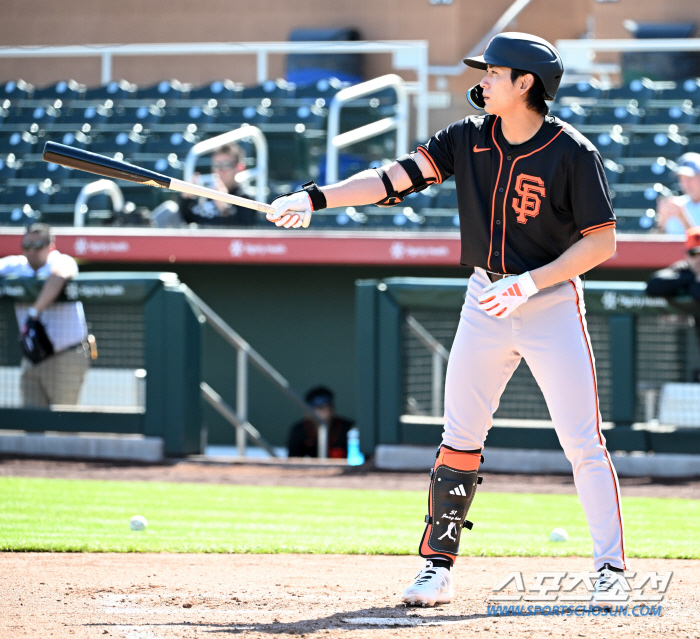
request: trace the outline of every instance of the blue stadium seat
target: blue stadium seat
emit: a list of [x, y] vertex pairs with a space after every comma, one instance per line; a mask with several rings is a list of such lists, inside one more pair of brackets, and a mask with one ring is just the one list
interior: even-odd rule
[[666, 160], [666, 158], [660, 157], [656, 159], [650, 159], [642, 163], [635, 162], [626, 166], [625, 177], [625, 182], [629, 184], [652, 183], [661, 183], [665, 185], [672, 185], [676, 183], [676, 177], [674, 173], [675, 163]]
[[114, 101], [118, 101], [126, 99], [131, 99], [136, 98], [137, 86], [124, 80], [112, 81], [103, 86], [90, 88], [85, 91], [84, 97], [88, 100], [103, 100], [110, 99]]
[[191, 147], [199, 141], [200, 137], [197, 133], [197, 129], [195, 125], [188, 125], [187, 129], [182, 132], [169, 132], [152, 134], [149, 138], [145, 146], [145, 153], [157, 154], [166, 157], [170, 154], [174, 154], [179, 157], [185, 157]]
[[53, 141], [80, 149], [89, 150], [92, 142], [92, 137], [89, 133], [89, 128], [86, 127], [88, 132], [81, 131], [62, 133], [51, 133], [46, 136], [47, 140]]
[[225, 124], [230, 125], [233, 129], [245, 123], [252, 124], [257, 124], [266, 120], [265, 116], [260, 113], [258, 108], [253, 106], [239, 107], [228, 107], [224, 105], [219, 110], [216, 120], [217, 124]]
[[32, 98], [36, 100], [51, 100], [60, 99], [65, 102], [66, 101], [78, 99], [82, 98], [86, 91], [86, 87], [74, 80], [68, 80], [40, 88], [36, 88], [33, 93]]
[[602, 107], [598, 106], [593, 109], [588, 117], [587, 124], [594, 125], [613, 124], [637, 124], [641, 122], [644, 112], [633, 106]]
[[234, 99], [239, 97], [243, 87], [230, 80], [225, 80], [219, 81], [217, 80], [206, 85], [189, 90], [189, 99], [214, 99], [218, 100], [227, 99]]
[[596, 99], [600, 97], [601, 91], [600, 87], [596, 84], [592, 84], [587, 82], [581, 82], [576, 84], [563, 86], [560, 87], [557, 93], [557, 99], [560, 99], [564, 97], [585, 98], [592, 98]]
[[68, 186], [60, 185], [55, 188], [51, 201], [52, 204], [61, 205], [67, 205], [74, 206], [77, 198], [82, 188], [79, 186]]
[[287, 123], [292, 124], [303, 124], [305, 128], [320, 129], [325, 129], [327, 125], [327, 109], [313, 105], [313, 106], [304, 105], [294, 108], [277, 108], [273, 109], [270, 117], [270, 123], [279, 124]]
[[562, 120], [575, 126], [586, 124], [588, 115], [588, 111], [578, 104], [572, 104], [568, 106], [564, 106], [556, 105], [551, 112]]
[[0, 204], [21, 205], [28, 204], [33, 208], [48, 204], [50, 202], [53, 191], [53, 187], [50, 179], [43, 182], [33, 183], [26, 186], [6, 187], [0, 194]]
[[343, 88], [350, 86], [350, 83], [345, 83], [337, 78], [332, 77], [325, 79], [321, 79], [313, 83], [302, 85], [297, 85], [295, 95], [295, 99], [304, 99], [315, 100], [320, 98], [329, 101], [339, 91]]
[[28, 131], [23, 132], [15, 132], [7, 134], [0, 134], [0, 154], [8, 153], [12, 153], [18, 158], [27, 153], [31, 153], [38, 139]]
[[145, 126], [159, 123], [165, 112], [164, 107], [154, 103], [148, 106], [144, 105], [137, 107], [125, 107], [122, 105], [117, 105], [114, 109], [110, 122], [112, 124], [123, 124], [126, 128], [130, 128], [137, 123]]
[[614, 209], [644, 209], [655, 208], [658, 197], [662, 195], [670, 195], [671, 191], [659, 184], [652, 186], [632, 190], [612, 189], [611, 192], [613, 205]]
[[3, 121], [3, 125], [12, 125], [25, 126], [35, 122], [44, 126], [52, 123], [61, 112], [52, 106], [41, 106], [37, 107], [17, 108], [10, 108]]
[[602, 133], [594, 137], [592, 141], [596, 146], [602, 157], [613, 159], [626, 156], [629, 148], [629, 139], [619, 133], [612, 132], [610, 133]]
[[645, 101], [656, 97], [656, 92], [653, 86], [653, 82], [647, 78], [635, 79], [626, 84], [616, 88], [610, 89], [607, 94], [607, 99], [634, 99], [638, 101]]
[[70, 107], [63, 109], [57, 121], [61, 124], [79, 124], [88, 123], [92, 125], [101, 124], [105, 124], [109, 122], [113, 112], [111, 108], [111, 102], [108, 101], [106, 104], [95, 106], [74, 105]]
[[665, 100], [669, 100], [673, 99], [682, 100], [691, 99], [696, 105], [700, 103], [700, 78], [691, 78], [677, 82], [675, 88], [667, 89], [661, 91], [659, 97]]
[[187, 108], [166, 107], [165, 112], [159, 124], [168, 125], [176, 124], [181, 125], [190, 123], [194, 123], [198, 125], [211, 123], [215, 122], [218, 114], [216, 107], [216, 101], [213, 99], [214, 105], [194, 106]]
[[163, 81], [151, 86], [137, 89], [137, 99], [181, 99], [187, 97], [189, 89], [188, 86], [174, 79], [169, 81]]
[[9, 81], [0, 87], [0, 98], [15, 100], [27, 99], [27, 98], [31, 97], [34, 87], [30, 84], [21, 79], [16, 81]]
[[240, 94], [240, 97], [246, 99], [252, 98], [291, 99], [295, 98], [295, 85], [287, 83], [285, 80], [279, 79], [275, 81], [268, 80], [259, 85], [250, 87], [244, 87]]
[[161, 158], [151, 163], [144, 164], [144, 168], [150, 169], [166, 176], [181, 179], [183, 174], [183, 164], [173, 152], [166, 157]]
[[14, 154], [10, 154], [4, 157], [0, 157], [0, 182], [16, 177], [18, 169], [21, 163], [17, 161]]
[[630, 142], [630, 157], [658, 157], [675, 158], [688, 151], [688, 139], [676, 133], [670, 132], [664, 133], [638, 133], [633, 135]]
[[40, 161], [38, 162], [25, 162], [19, 170], [17, 177], [24, 179], [43, 180], [48, 178], [55, 184], [67, 179], [70, 179], [72, 175], [72, 169], [57, 164]]
[[687, 124], [692, 125], [696, 123], [698, 115], [698, 110], [693, 108], [692, 104], [688, 103], [680, 106], [666, 107], [655, 107], [647, 108], [644, 119], [644, 124]]
[[438, 208], [437, 199], [438, 189], [434, 187], [429, 187], [429, 188], [419, 192], [409, 194], [404, 201], [406, 205], [410, 206], [417, 211], [421, 211], [424, 209], [429, 209]]
[[120, 153], [125, 157], [130, 157], [137, 153], [142, 153], [145, 147], [147, 139], [140, 131], [135, 130], [140, 125], [135, 125], [134, 130], [127, 132], [97, 134], [92, 140], [91, 151], [102, 154], [111, 155], [115, 153]]
[[625, 167], [623, 164], [617, 163], [613, 160], [609, 158], [605, 158], [603, 161], [606, 178], [609, 185], [613, 185], [624, 182], [625, 171]]

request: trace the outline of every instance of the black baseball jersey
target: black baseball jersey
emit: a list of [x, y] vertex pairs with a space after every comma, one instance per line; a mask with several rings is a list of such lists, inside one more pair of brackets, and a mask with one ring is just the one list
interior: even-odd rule
[[455, 176], [460, 222], [461, 246], [461, 264], [469, 266], [477, 266], [495, 273], [520, 274], [551, 262], [587, 233], [606, 227], [615, 227], [615, 218], [601, 158], [595, 146], [571, 126], [555, 117], [547, 115], [542, 126], [535, 136], [523, 144], [512, 146], [502, 136], [499, 116], [487, 115], [467, 117], [439, 132], [418, 149], [432, 165], [439, 178], [438, 183]]

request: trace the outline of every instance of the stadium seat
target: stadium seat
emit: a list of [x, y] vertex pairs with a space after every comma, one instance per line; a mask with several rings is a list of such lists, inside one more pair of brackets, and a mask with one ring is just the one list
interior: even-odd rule
[[18, 158], [27, 153], [31, 153], [38, 139], [28, 131], [23, 132], [15, 132], [7, 134], [0, 134], [0, 154], [8, 153], [12, 153]]
[[669, 186], [675, 184], [677, 180], [673, 170], [677, 167], [675, 163], [663, 157], [647, 160], [646, 161], [630, 163], [625, 167], [625, 182], [629, 184], [654, 183], [660, 183]]
[[445, 188], [444, 186], [440, 188], [436, 197], [436, 208], [457, 208], [458, 204], [457, 196], [457, 192], [455, 188]]
[[92, 125], [101, 124], [105, 124], [109, 122], [113, 112], [111, 106], [111, 102], [107, 101], [105, 105], [92, 106], [76, 105], [63, 109], [57, 121], [61, 124], [79, 124], [88, 123]]
[[182, 179], [183, 171], [183, 164], [174, 153], [168, 155], [167, 158], [160, 158], [154, 162], [144, 165], [145, 168], [150, 169], [167, 176], [175, 178]]
[[51, 100], [60, 99], [63, 101], [73, 100], [82, 98], [86, 91], [86, 87], [74, 80], [62, 81], [55, 84], [40, 88], [35, 89], [32, 96], [33, 100]]
[[197, 126], [191, 124], [182, 132], [170, 132], [152, 134], [149, 138], [145, 146], [145, 153], [158, 154], [165, 157], [174, 153], [177, 157], [185, 157], [191, 147], [199, 141], [200, 137], [197, 133]]
[[612, 185], [624, 182], [625, 167], [623, 164], [617, 163], [613, 160], [609, 158], [605, 158], [603, 161], [606, 178], [609, 185]]
[[160, 101], [163, 104], [152, 104], [148, 106], [130, 107], [125, 107], [121, 105], [116, 106], [110, 120], [111, 124], [121, 124], [125, 125], [125, 129], [130, 128], [137, 123], [145, 126], [159, 123], [165, 112], [164, 108], [164, 102]]
[[10, 154], [0, 159], [0, 182], [2, 182], [14, 178], [21, 163], [16, 160], [14, 154]]
[[203, 106], [194, 106], [187, 108], [166, 107], [165, 112], [159, 124], [168, 125], [184, 125], [190, 123], [194, 123], [198, 125], [211, 123], [215, 122], [218, 114], [216, 107], [216, 100], [209, 100], [214, 103]]
[[61, 112], [52, 106], [40, 107], [16, 108], [10, 108], [3, 121], [3, 125], [16, 125], [20, 127], [26, 126], [32, 123], [36, 123], [44, 125], [51, 124]]
[[323, 99], [328, 102], [338, 91], [350, 85], [350, 83], [344, 83], [337, 78], [332, 77], [325, 79], [321, 79], [313, 83], [296, 86], [295, 99], [307, 99], [312, 100]]
[[639, 101], [645, 101], [656, 97], [656, 92], [653, 86], [653, 82], [647, 78], [635, 79], [626, 84], [619, 87], [610, 89], [607, 94], [607, 99], [633, 99]]
[[67, 179], [71, 179], [72, 169], [57, 164], [40, 161], [38, 162], [25, 162], [22, 166], [18, 173], [18, 177], [22, 179], [43, 180], [48, 178], [55, 184]]
[[602, 107], [598, 107], [593, 108], [588, 118], [587, 123], [591, 125], [616, 124], [637, 124], [641, 122], [643, 114], [638, 108], [633, 106]]
[[4, 98], [14, 100], [26, 99], [31, 97], [34, 87], [30, 84], [21, 79], [16, 81], [9, 81], [0, 87], [0, 98]]
[[680, 135], [676, 132], [670, 132], [664, 133], [638, 133], [633, 135], [630, 142], [630, 157], [660, 157], [675, 158], [687, 151], [688, 143], [688, 139]]
[[698, 116], [698, 110], [693, 108], [692, 103], [686, 100], [686, 103], [680, 106], [666, 107], [655, 107], [647, 108], [644, 119], [644, 124], [687, 124], [691, 125], [695, 124]]
[[255, 98], [293, 99], [295, 96], [295, 85], [287, 83], [285, 80], [280, 79], [276, 80], [268, 80], [259, 85], [250, 87], [244, 87], [239, 96], [244, 99]]
[[49, 140], [77, 148], [87, 150], [89, 150], [92, 142], [89, 125], [84, 125], [83, 128], [87, 131], [79, 130], [81, 131], [62, 133], [51, 133], [46, 136], [47, 140]]
[[588, 115], [588, 111], [578, 104], [572, 104], [568, 106], [558, 106], [552, 109], [552, 113], [562, 120], [575, 126], [578, 125], [586, 124]]
[[67, 205], [74, 206], [82, 187], [78, 186], [68, 186], [60, 185], [55, 188], [53, 195], [51, 199], [51, 203], [57, 205]]
[[614, 131], [610, 133], [602, 133], [594, 137], [593, 141], [600, 153], [602, 157], [613, 159], [626, 156], [629, 145], [629, 139], [618, 132]]
[[645, 210], [656, 206], [656, 202], [659, 196], [664, 195], [671, 195], [671, 191], [660, 184], [643, 188], [638, 188], [631, 190], [618, 188], [610, 190], [614, 209], [641, 209]]
[[282, 181], [303, 181], [309, 178], [310, 162], [308, 140], [299, 134], [277, 133], [266, 133], [269, 152], [269, 174], [271, 179]]
[[238, 127], [245, 123], [250, 124], [257, 124], [266, 119], [259, 112], [257, 108], [253, 106], [239, 107], [229, 107], [224, 105], [219, 109], [216, 121], [219, 124], [226, 124], [234, 128]]
[[218, 100], [227, 99], [234, 99], [239, 97], [243, 87], [230, 80], [217, 81], [218, 80], [189, 91], [189, 99], [214, 99]]
[[660, 92], [659, 99], [670, 100], [674, 99], [681, 100], [691, 99], [696, 105], [700, 103], [700, 78], [691, 78], [677, 82], [675, 88], [666, 89]]
[[592, 98], [596, 99], [600, 97], [601, 91], [599, 85], [586, 82], [581, 82], [571, 85], [561, 86], [557, 93], [557, 99], [560, 99], [564, 97], [583, 98]]
[[136, 99], [181, 99], [187, 97], [189, 89], [188, 86], [174, 79], [169, 81], [163, 81], [151, 86], [137, 89]]
[[421, 211], [424, 209], [431, 209], [438, 208], [437, 201], [438, 189], [435, 187], [430, 187], [422, 191], [409, 194], [404, 200], [405, 204], [412, 207], [415, 211]]
[[21, 198], [18, 203], [31, 205], [34, 208], [49, 204], [54, 190], [52, 182], [49, 178], [40, 182], [30, 184], [23, 188], [23, 193], [19, 194]]
[[97, 153], [111, 155], [117, 152], [121, 153], [125, 157], [130, 157], [136, 153], [142, 153], [146, 143], [147, 137], [142, 135], [140, 130], [135, 130], [141, 125], [135, 125], [131, 132], [127, 132], [96, 134], [92, 140], [91, 150]]
[[327, 109], [315, 105], [311, 106], [304, 105], [294, 108], [277, 108], [273, 109], [270, 117], [270, 123], [279, 124], [303, 124], [305, 128], [320, 129], [325, 129], [327, 125]]
[[88, 100], [101, 100], [110, 99], [116, 101], [127, 99], [131, 99], [136, 98], [137, 86], [124, 80], [112, 81], [103, 86], [90, 88], [85, 91], [84, 98]]

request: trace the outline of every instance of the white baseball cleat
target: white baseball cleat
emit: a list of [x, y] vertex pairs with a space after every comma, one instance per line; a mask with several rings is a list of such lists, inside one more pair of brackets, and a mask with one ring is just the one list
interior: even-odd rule
[[592, 606], [600, 606], [604, 608], [608, 608], [614, 605], [619, 605], [621, 602], [617, 595], [620, 588], [619, 581], [619, 572], [610, 569], [610, 564], [605, 563], [599, 572], [599, 576], [595, 584], [594, 592], [590, 602]]
[[427, 560], [425, 565], [415, 578], [414, 583], [402, 592], [402, 602], [407, 605], [420, 606], [433, 606], [437, 603], [450, 603], [454, 595], [450, 570], [442, 567], [433, 567], [432, 561]]

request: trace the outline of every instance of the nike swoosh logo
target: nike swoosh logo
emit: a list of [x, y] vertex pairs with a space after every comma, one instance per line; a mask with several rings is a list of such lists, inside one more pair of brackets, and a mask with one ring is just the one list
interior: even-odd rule
[[489, 148], [480, 148], [482, 149], [477, 148], [477, 145], [474, 145], [473, 150], [473, 152], [477, 153], [479, 152], [488, 151], [492, 150]]

